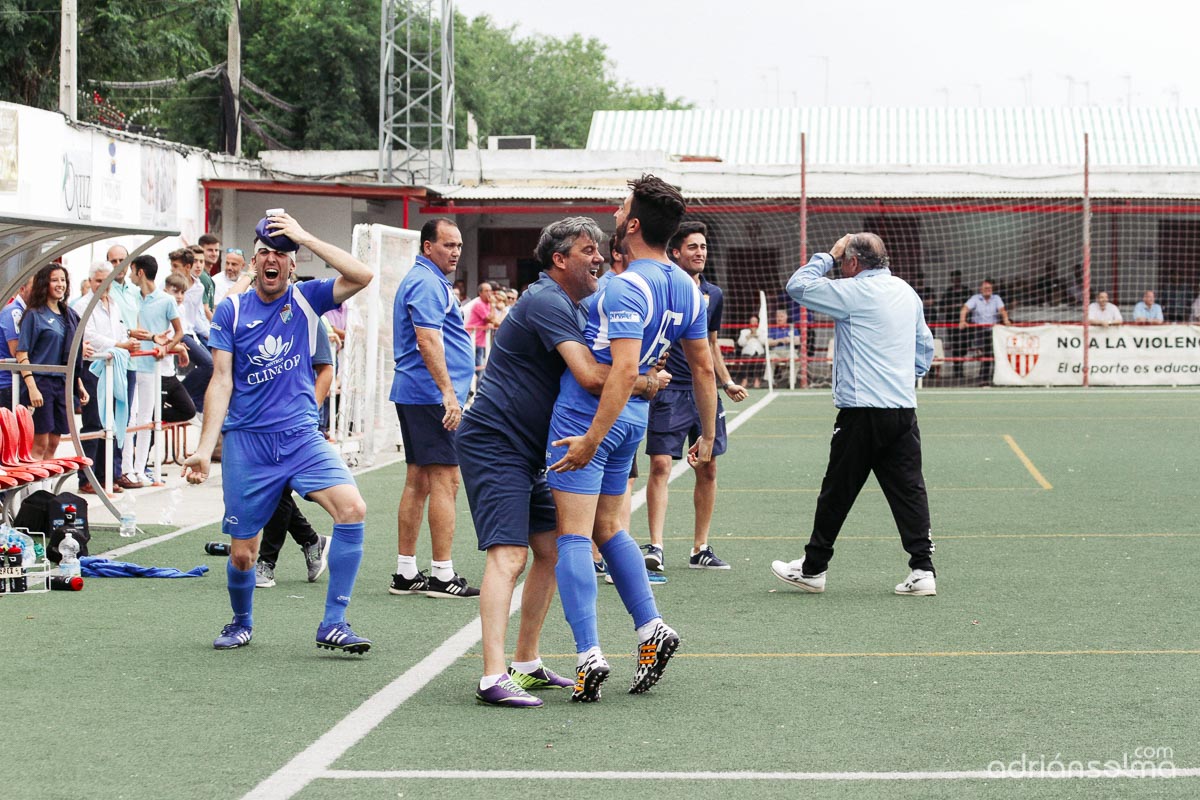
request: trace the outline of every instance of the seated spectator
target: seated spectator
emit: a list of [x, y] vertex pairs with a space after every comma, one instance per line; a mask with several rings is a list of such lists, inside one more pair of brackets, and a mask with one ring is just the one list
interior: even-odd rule
[[777, 384], [784, 382], [784, 378], [788, 375], [789, 363], [792, 356], [792, 344], [799, 344], [793, 324], [789, 319], [787, 309], [779, 308], [774, 313], [774, 324], [769, 327], [767, 344], [771, 349], [771, 354], [773, 363], [774, 381]]
[[1164, 324], [1164, 317], [1162, 307], [1155, 300], [1155, 294], [1152, 290], [1148, 290], [1143, 294], [1143, 299], [1135, 305], [1133, 313], [1133, 323], [1138, 324], [1148, 324], [1157, 325]]
[[1096, 301], [1090, 304], [1088, 310], [1089, 323], [1105, 327], [1123, 324], [1123, 319], [1121, 313], [1115, 305], [1110, 303], [1107, 292], [1098, 292]]
[[[741, 330], [737, 342], [740, 358], [745, 359], [763, 359], [766, 354], [766, 343], [759, 334], [760, 321], [758, 315], [752, 315], [749, 320], [748, 327]], [[739, 372], [739, 382], [747, 386], [753, 380], [753, 388], [761, 388], [764, 371], [763, 365], [759, 363], [743, 364]]]

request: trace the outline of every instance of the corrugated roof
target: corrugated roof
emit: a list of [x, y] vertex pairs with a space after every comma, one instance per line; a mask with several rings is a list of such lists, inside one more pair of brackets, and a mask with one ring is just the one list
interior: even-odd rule
[[799, 164], [801, 132], [806, 134], [807, 164], [824, 166], [977, 166], [981, 165], [1036, 166], [1081, 165], [1083, 158], [1083, 133], [1090, 133], [1090, 162], [1097, 167], [1200, 167], [1200, 108], [854, 108], [826, 107], [748, 110], [594, 111], [587, 150], [662, 150], [674, 156], [717, 157], [726, 163], [744, 165]]

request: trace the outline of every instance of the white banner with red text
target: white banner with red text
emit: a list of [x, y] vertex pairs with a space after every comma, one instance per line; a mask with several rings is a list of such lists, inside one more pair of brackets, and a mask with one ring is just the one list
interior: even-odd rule
[[[1200, 325], [1166, 325], [1088, 326], [1088, 384], [1110, 386], [1135, 385], [1200, 385]], [[1034, 327], [994, 326], [993, 333], [995, 366], [994, 381], [996, 385], [1018, 386], [1083, 385], [1084, 340], [1083, 325], [1048, 324]]]

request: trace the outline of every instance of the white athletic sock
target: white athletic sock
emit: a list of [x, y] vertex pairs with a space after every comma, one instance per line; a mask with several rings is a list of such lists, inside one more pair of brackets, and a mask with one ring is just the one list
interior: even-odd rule
[[602, 650], [597, 646], [596, 646], [578, 654], [577, 659], [577, 666], [581, 666], [594, 654], [598, 655], [602, 657]]
[[527, 662], [519, 662], [514, 660], [511, 664], [513, 670], [526, 674], [530, 674], [542, 667], [542, 661], [540, 657], [535, 660]]
[[638, 637], [639, 643], [648, 640], [653, 633], [657, 625], [662, 622], [662, 617], [657, 617], [643, 625], [638, 627], [636, 631]]
[[447, 582], [454, 578], [455, 573], [452, 560], [440, 561], [431, 561], [431, 576], [438, 578], [440, 581]]
[[507, 673], [501, 673], [496, 675], [487, 675], [482, 677], [479, 683], [479, 690], [485, 690], [496, 685], [506, 677], [507, 677]]
[[415, 556], [410, 556], [398, 555], [397, 560], [397, 573], [407, 580], [410, 580], [416, 577], [418, 573], [417, 564]]

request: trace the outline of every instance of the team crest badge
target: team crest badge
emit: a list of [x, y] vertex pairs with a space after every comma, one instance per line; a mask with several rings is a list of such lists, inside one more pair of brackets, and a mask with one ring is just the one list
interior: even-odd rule
[[290, 303], [286, 303], [280, 311], [280, 317], [282, 322], [286, 324], [292, 320], [293, 316], [292, 308]]
[[1006, 337], [1005, 343], [1007, 360], [1019, 377], [1024, 378], [1028, 376], [1037, 364], [1039, 358], [1040, 338], [1036, 335], [1020, 333]]

